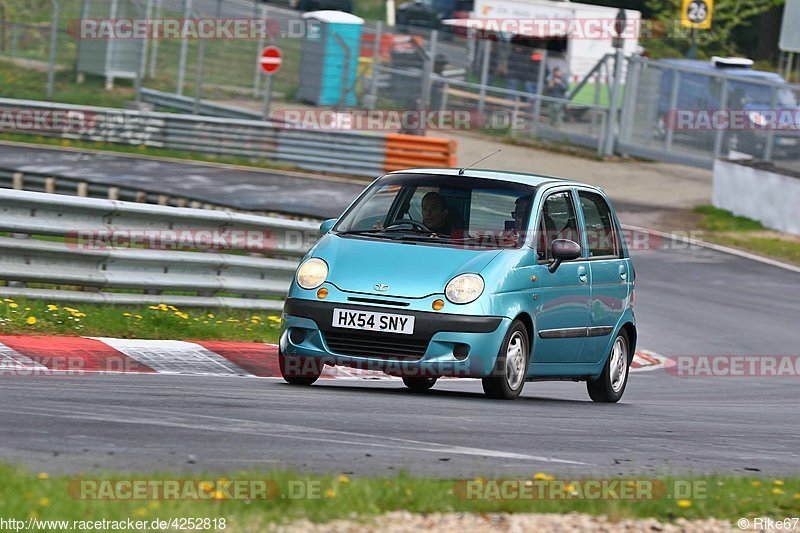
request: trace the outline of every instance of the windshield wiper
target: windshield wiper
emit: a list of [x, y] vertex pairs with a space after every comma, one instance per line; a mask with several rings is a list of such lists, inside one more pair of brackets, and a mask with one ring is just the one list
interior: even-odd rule
[[450, 235], [443, 233], [432, 231], [425, 231], [421, 229], [417, 228], [390, 228], [388, 229], [382, 230], [387, 233], [406, 233], [410, 234], [414, 236], [427, 236], [439, 238], [444, 238], [451, 239]]

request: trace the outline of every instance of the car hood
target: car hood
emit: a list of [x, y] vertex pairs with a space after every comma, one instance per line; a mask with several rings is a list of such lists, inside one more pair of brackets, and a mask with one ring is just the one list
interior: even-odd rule
[[[345, 237], [328, 234], [318, 243], [313, 252], [313, 256], [325, 260], [329, 266], [329, 274], [327, 280], [343, 291], [378, 295], [417, 298], [443, 292], [447, 283], [456, 275], [469, 272], [478, 273], [498, 255], [501, 250], [469, 249], [456, 247]], [[374, 287], [379, 284], [388, 285], [388, 289], [380, 291]]]

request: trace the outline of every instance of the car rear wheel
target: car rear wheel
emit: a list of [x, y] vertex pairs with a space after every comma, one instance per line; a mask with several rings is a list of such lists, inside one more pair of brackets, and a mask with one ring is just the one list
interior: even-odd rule
[[492, 375], [482, 379], [483, 389], [486, 395], [491, 398], [512, 400], [518, 397], [524, 386], [530, 352], [529, 334], [524, 324], [516, 319], [511, 325], [500, 348]]
[[436, 384], [437, 378], [435, 377], [403, 377], [403, 383], [411, 390], [417, 392], [421, 392], [426, 391], [432, 388]]
[[626, 387], [629, 373], [630, 356], [629, 351], [629, 340], [626, 332], [622, 329], [615, 339], [605, 366], [601, 375], [597, 380], [587, 382], [588, 393], [594, 402], [616, 403], [620, 400]]
[[320, 377], [323, 365], [322, 361], [314, 358], [296, 357], [288, 357], [278, 354], [280, 373], [284, 380], [289, 383], [295, 385], [311, 385]]

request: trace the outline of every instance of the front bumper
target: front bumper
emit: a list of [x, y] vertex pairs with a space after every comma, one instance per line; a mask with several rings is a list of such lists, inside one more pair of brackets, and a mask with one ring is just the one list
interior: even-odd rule
[[[349, 366], [385, 372], [392, 375], [424, 376], [484, 377], [491, 374], [501, 343], [512, 319], [502, 317], [462, 315], [379, 306], [361, 305], [294, 298], [288, 298], [283, 309], [282, 331], [279, 343], [281, 354], [288, 357], [297, 356], [317, 358], [328, 364]], [[348, 309], [415, 316], [414, 335], [369, 332], [331, 327], [334, 308]]]

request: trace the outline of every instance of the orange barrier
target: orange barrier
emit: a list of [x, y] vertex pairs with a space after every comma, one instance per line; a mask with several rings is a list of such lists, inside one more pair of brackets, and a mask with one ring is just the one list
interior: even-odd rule
[[409, 168], [422, 167], [457, 167], [457, 141], [451, 140], [404, 134], [387, 134], [385, 151], [384, 168], [387, 172]]

